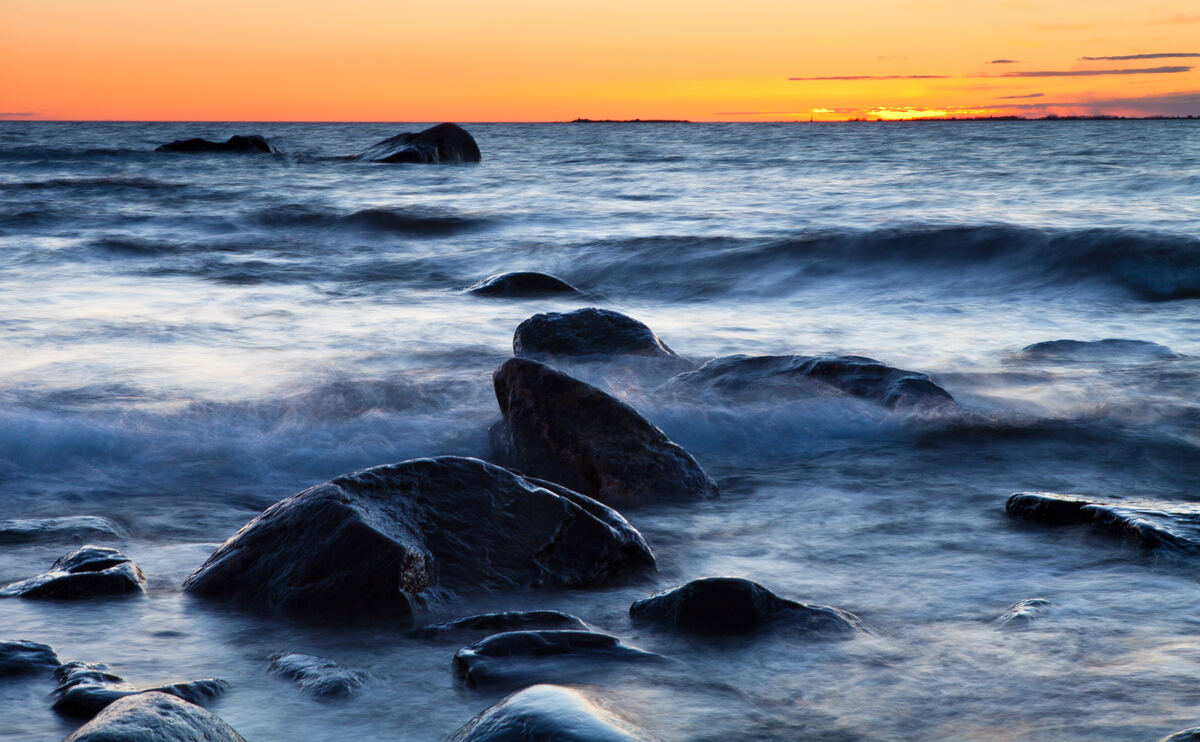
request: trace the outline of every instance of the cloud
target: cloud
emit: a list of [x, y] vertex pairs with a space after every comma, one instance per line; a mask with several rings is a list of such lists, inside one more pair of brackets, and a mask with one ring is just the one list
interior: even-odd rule
[[25, 112], [0, 112], [0, 118], [14, 118], [33, 117], [39, 115], [38, 112], [23, 111]]
[[886, 75], [882, 76], [868, 75], [847, 75], [841, 76], [801, 77], [789, 77], [788, 80], [793, 81], [815, 81], [880, 80], [923, 79], [945, 79], [950, 76], [942, 75]]
[[1044, 97], [1045, 93], [1031, 93], [1033, 94], [1017, 95], [999, 96], [1000, 99], [1024, 99], [1037, 98]]
[[988, 64], [1011, 64], [1018, 63], [1020, 60], [1004, 59], [996, 59], [988, 62]]
[[1099, 56], [1095, 57], [1087, 56], [1078, 58], [1082, 61], [1122, 61], [1152, 59], [1175, 58], [1200, 58], [1200, 53], [1149, 53], [1147, 54], [1140, 54], [1117, 56]]
[[1021, 71], [1005, 73], [997, 77], [1082, 77], [1116, 75], [1157, 74], [1168, 74], [1188, 72], [1192, 70], [1192, 66], [1164, 66], [1152, 68], [1128, 68], [1085, 70], [1057, 70], [1035, 71]]

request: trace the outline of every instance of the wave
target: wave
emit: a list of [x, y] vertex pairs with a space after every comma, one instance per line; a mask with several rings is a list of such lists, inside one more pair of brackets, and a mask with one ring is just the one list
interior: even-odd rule
[[284, 228], [298, 227], [321, 228], [349, 228], [369, 231], [415, 235], [450, 235], [482, 227], [489, 222], [488, 218], [454, 212], [446, 209], [411, 207], [390, 209], [372, 208], [345, 213], [296, 203], [262, 210], [253, 215], [252, 220], [262, 226]]
[[113, 175], [96, 177], [67, 177], [13, 182], [5, 184], [5, 187], [15, 190], [36, 190], [59, 189], [102, 192], [126, 190], [157, 191], [169, 189], [183, 189], [191, 187], [185, 183], [142, 176]]

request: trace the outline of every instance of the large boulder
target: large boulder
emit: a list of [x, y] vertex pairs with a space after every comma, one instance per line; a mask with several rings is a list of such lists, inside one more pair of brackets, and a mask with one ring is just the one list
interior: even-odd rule
[[12, 583], [0, 589], [0, 597], [14, 597], [69, 600], [143, 592], [145, 577], [141, 570], [131, 559], [114, 548], [86, 545], [58, 559], [47, 572], [28, 579]]
[[811, 396], [832, 390], [874, 402], [889, 408], [909, 408], [953, 404], [953, 397], [924, 374], [897, 368], [867, 357], [834, 355], [816, 356], [783, 355], [779, 356], [732, 355], [712, 359], [697, 370], [676, 375], [664, 385], [665, 390], [691, 392], [700, 387], [729, 397], [760, 396]]
[[752, 633], [773, 625], [798, 629], [807, 634], [826, 634], [848, 636], [865, 629], [863, 622], [853, 614], [828, 606], [803, 603], [781, 598], [759, 584], [742, 578], [716, 577], [695, 580], [632, 603], [629, 613], [635, 622], [656, 624], [663, 628], [696, 635], [724, 636]]
[[156, 148], [156, 152], [192, 153], [259, 153], [278, 154], [277, 150], [261, 135], [234, 135], [224, 142], [219, 142], [196, 138], [172, 141]]
[[402, 133], [379, 142], [356, 156], [359, 160], [383, 163], [424, 163], [428, 164], [481, 162], [481, 154], [476, 141], [466, 130], [452, 123], [443, 123], [417, 133]]
[[1146, 362], [1179, 358], [1180, 356], [1168, 347], [1153, 342], [1131, 339], [1110, 338], [1096, 341], [1084, 341], [1065, 339], [1035, 343], [1022, 349], [1018, 356], [1021, 360], [1065, 362]]
[[1200, 549], [1200, 514], [1194, 505], [1150, 502], [1110, 502], [1080, 496], [1043, 492], [1020, 492], [1012, 494], [1005, 505], [1008, 517], [1055, 527], [1085, 525], [1098, 532], [1144, 548], [1191, 552]]
[[63, 742], [245, 742], [244, 738], [220, 718], [204, 709], [171, 695], [155, 692], [146, 692], [116, 700], [88, 723], [66, 738]]
[[516, 358], [506, 361], [492, 375], [502, 419], [491, 430], [494, 455], [530, 475], [559, 483], [616, 508], [674, 500], [694, 500], [715, 497], [719, 488], [689, 453], [629, 406], [597, 388], [534, 361]]
[[339, 665], [331, 660], [310, 655], [295, 653], [281, 653], [272, 657], [269, 668], [272, 674], [295, 682], [301, 690], [313, 696], [323, 698], [348, 696], [358, 691], [363, 685], [366, 679], [365, 673]]
[[534, 611], [514, 611], [476, 615], [430, 625], [414, 630], [410, 635], [420, 638], [433, 638], [443, 636], [455, 636], [472, 633], [479, 634], [491, 634], [519, 630], [544, 629], [554, 629], [589, 630], [587, 624], [576, 616], [553, 610], [538, 610]]
[[468, 293], [478, 296], [497, 298], [514, 298], [537, 297], [555, 295], [580, 295], [579, 290], [565, 281], [549, 274], [538, 272], [509, 272], [490, 276], [477, 282], [466, 289]]
[[555, 356], [610, 356], [629, 355], [676, 359], [676, 354], [644, 323], [615, 311], [590, 307], [563, 313], [556, 312], [536, 314], [523, 321], [515, 330], [513, 341], [513, 352], [516, 357], [539, 358]]
[[59, 684], [52, 693], [55, 699], [53, 706], [54, 710], [66, 716], [81, 718], [91, 718], [115, 701], [130, 696], [152, 691], [172, 695], [190, 703], [201, 703], [221, 695], [228, 687], [228, 682], [212, 678], [161, 685], [149, 688], [140, 688], [127, 683], [123, 678], [110, 672], [102, 665], [72, 661], [62, 665], [54, 671]]
[[43, 518], [17, 519], [0, 520], [0, 544], [6, 544], [42, 541], [79, 541], [101, 537], [123, 539], [129, 535], [115, 522], [100, 516], [78, 515]]
[[578, 690], [555, 685], [538, 684], [513, 694], [485, 710], [461, 728], [450, 738], [449, 742], [648, 742], [653, 739], [649, 734], [592, 701]]
[[0, 678], [4, 677], [54, 671], [60, 666], [60, 662], [53, 648], [45, 644], [24, 640], [0, 641]]
[[668, 661], [665, 657], [624, 644], [614, 636], [592, 631], [553, 630], [549, 631], [515, 631], [496, 634], [458, 650], [453, 659], [453, 667], [456, 677], [470, 687], [489, 685], [524, 684], [543, 681], [554, 682], [569, 681], [583, 673], [598, 672], [629, 662]]
[[201, 596], [231, 600], [247, 607], [297, 613], [410, 615], [414, 600], [424, 601], [435, 587], [438, 593], [518, 587], [577, 587], [601, 584], [655, 566], [652, 553], [639, 533], [617, 512], [575, 492], [556, 487], [554, 492], [500, 467], [476, 459], [450, 456], [410, 460], [347, 474], [280, 501], [252, 520], [221, 546], [184, 583], [185, 590]]

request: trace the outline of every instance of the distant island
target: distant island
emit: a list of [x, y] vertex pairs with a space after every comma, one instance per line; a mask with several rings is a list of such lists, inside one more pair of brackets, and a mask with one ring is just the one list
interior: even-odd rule
[[639, 119], [641, 118], [619, 120], [609, 119], [604, 119], [600, 120], [584, 118], [578, 118], [567, 123], [648, 123], [652, 124], [667, 123], [693, 123], [687, 120], [667, 119]]
[[1200, 116], [1193, 115], [1181, 116], [1167, 116], [1163, 115], [1134, 117], [1107, 115], [1060, 115], [1051, 114], [1040, 117], [1028, 117], [1013, 115], [965, 117], [925, 117], [906, 119], [862, 118], [849, 119], [842, 121], [810, 122], [795, 122], [799, 123], [833, 123], [856, 122], [887, 123], [936, 122], [940, 121], [973, 122], [1017, 121], [1022, 122], [1057, 121], [1123, 121], [1146, 120], [1200, 120]]

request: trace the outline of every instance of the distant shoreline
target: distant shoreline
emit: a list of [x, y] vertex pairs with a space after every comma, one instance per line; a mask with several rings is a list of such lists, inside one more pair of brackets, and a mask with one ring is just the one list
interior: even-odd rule
[[[801, 119], [697, 121], [678, 119], [587, 119], [535, 121], [473, 121], [461, 120], [456, 122], [465, 125], [492, 124], [551, 124], [555, 125], [574, 124], [687, 124], [695, 125], [720, 124], [812, 124], [874, 123], [895, 124], [942, 122], [966, 123], [993, 122], [1134, 121], [1200, 121], [1200, 115], [1127, 117], [1106, 115], [1092, 116], [1050, 116], [1040, 117], [1002, 116], [978, 117], [936, 117], [905, 119], [864, 118], [832, 120], [809, 120]], [[433, 125], [438, 121], [358, 121], [244, 120], [208, 119], [186, 120], [179, 119], [153, 120], [101, 119], [97, 120], [67, 119], [0, 118], [0, 123], [91, 124], [365, 124], [388, 125]]]

